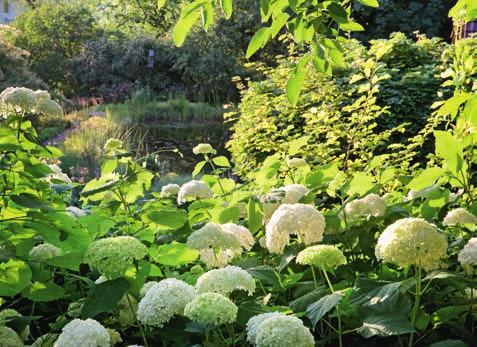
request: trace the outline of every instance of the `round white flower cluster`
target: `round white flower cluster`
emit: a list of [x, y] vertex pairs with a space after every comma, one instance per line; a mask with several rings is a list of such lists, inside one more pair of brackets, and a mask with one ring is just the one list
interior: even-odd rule
[[110, 336], [106, 328], [104, 328], [98, 321], [91, 319], [82, 320], [80, 319], [74, 319], [63, 327], [62, 331], [54, 345], [54, 347], [110, 347]]
[[195, 231], [188, 237], [187, 242], [188, 247], [199, 250], [201, 255], [201, 260], [209, 267], [222, 267], [228, 264], [233, 257], [242, 253], [242, 249], [250, 250], [254, 242], [253, 237], [249, 231], [245, 228], [231, 223], [222, 225], [210, 222], [201, 228]]
[[298, 184], [291, 184], [272, 190], [262, 198], [263, 214], [263, 220], [264, 224], [267, 224], [273, 214], [280, 205], [281, 204], [293, 204], [297, 203], [310, 192], [304, 185]]
[[193, 153], [197, 155], [198, 154], [214, 154], [218, 153], [216, 151], [210, 144], [206, 143], [200, 143], [193, 148]]
[[46, 91], [39, 90], [35, 91], [22, 87], [8, 87], [0, 93], [0, 103], [1, 103], [10, 107], [15, 111], [39, 113], [54, 116], [63, 116], [63, 111], [59, 104], [52, 100], [50, 94]]
[[448, 226], [462, 224], [477, 224], [477, 217], [464, 208], [457, 208], [448, 212], [443, 221], [443, 224]]
[[270, 252], [279, 254], [283, 253], [285, 247], [288, 245], [291, 235], [296, 235], [300, 243], [307, 244], [320, 242], [323, 238], [323, 234], [325, 229], [325, 217], [311, 205], [301, 204], [283, 204], [275, 211], [266, 227], [266, 247]]
[[218, 325], [226, 323], [231, 323], [235, 322], [237, 316], [238, 308], [229, 298], [217, 293], [204, 293], [197, 296], [190, 302], [186, 306], [184, 310], [184, 315], [190, 319], [204, 325]]
[[78, 218], [86, 215], [86, 211], [83, 210], [75, 206], [70, 206], [66, 208], [66, 213], [72, 217]]
[[438, 232], [435, 226], [420, 218], [405, 218], [399, 220], [388, 226], [380, 236], [375, 249], [375, 254], [378, 259], [404, 267], [412, 265], [418, 266], [427, 271], [439, 268], [441, 264], [440, 260], [446, 256], [447, 248], [448, 244], [445, 236]]
[[178, 194], [180, 190], [180, 186], [176, 184], [168, 184], [164, 186], [161, 189], [160, 197], [163, 198], [167, 198], [176, 197]]
[[471, 238], [468, 242], [459, 253], [458, 256], [458, 261], [461, 263], [464, 268], [466, 272], [471, 273], [472, 271], [473, 266], [477, 265], [477, 238]]
[[384, 215], [386, 211], [387, 207], [386, 201], [380, 197], [376, 194], [372, 193], [361, 199], [357, 199], [348, 203], [345, 207], [344, 212], [345, 216], [352, 219], [363, 216], [368, 217], [366, 216], [380, 217]]
[[242, 290], [247, 291], [250, 296], [255, 292], [255, 280], [248, 272], [241, 268], [236, 266], [228, 266], [224, 268], [211, 270], [200, 276], [197, 281], [196, 286], [198, 293], [213, 292], [224, 295], [228, 295], [235, 290]]
[[100, 239], [95, 241], [90, 244], [84, 256], [84, 262], [88, 264], [91, 268], [96, 269], [107, 278], [112, 279], [121, 276], [127, 268], [133, 264], [134, 260], [141, 260], [147, 253], [147, 248], [136, 238], [129, 236], [119, 236]]
[[24, 345], [21, 339], [17, 333], [12, 329], [6, 326], [0, 326], [0, 345], [2, 346], [15, 347], [24, 347]]
[[306, 163], [305, 159], [301, 158], [292, 158], [287, 161], [287, 166], [290, 168], [298, 168], [306, 166], [307, 163]]
[[275, 312], [258, 315], [250, 318], [247, 324], [247, 340], [256, 347], [278, 347], [289, 346], [314, 347], [315, 343], [313, 336], [309, 330], [298, 317], [288, 316], [282, 313]]
[[29, 256], [32, 261], [41, 262], [46, 262], [54, 257], [59, 256], [62, 254], [62, 250], [57, 247], [51, 244], [47, 243], [43, 243], [36, 246], [31, 249], [29, 253]]
[[46, 176], [45, 180], [51, 184], [56, 183], [55, 181], [60, 181], [65, 183], [70, 184], [72, 183], [71, 179], [66, 174], [62, 172], [61, 168], [58, 165], [54, 164], [48, 164], [49, 168], [51, 169], [52, 173]]
[[161, 281], [154, 285], [146, 291], [145, 295], [139, 303], [137, 314], [137, 319], [145, 325], [161, 327], [176, 315], [183, 315], [185, 306], [196, 297], [196, 290], [191, 286], [183, 281], [173, 278], [169, 278]]
[[201, 199], [208, 199], [213, 197], [213, 192], [205, 182], [197, 180], [193, 180], [181, 186], [178, 195], [177, 200], [178, 204], [183, 204], [190, 200]]
[[149, 290], [150, 289], [155, 285], [159, 283], [160, 282], [154, 281], [147, 281], [143, 286], [140, 291], [140, 296], [141, 298], [144, 297]]
[[305, 265], [312, 265], [317, 267], [322, 270], [331, 271], [335, 270], [338, 266], [346, 264], [346, 259], [343, 253], [336, 246], [328, 245], [317, 245], [308, 247], [299, 253], [296, 260], [297, 263]]

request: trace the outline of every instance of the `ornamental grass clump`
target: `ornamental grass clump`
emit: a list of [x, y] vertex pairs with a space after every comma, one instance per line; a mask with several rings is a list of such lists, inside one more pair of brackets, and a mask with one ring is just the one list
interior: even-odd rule
[[441, 259], [446, 256], [447, 248], [448, 244], [445, 236], [439, 232], [435, 226], [420, 218], [405, 218], [399, 220], [388, 226], [380, 236], [375, 249], [376, 258], [403, 267], [414, 265], [427, 271], [438, 269], [441, 265]]
[[247, 324], [247, 340], [256, 347], [281, 347], [288, 346], [311, 347], [315, 346], [314, 338], [308, 328], [304, 326], [303, 322], [299, 318], [276, 312], [257, 315], [251, 318]]
[[474, 215], [464, 208], [457, 208], [448, 212], [443, 221], [443, 224], [448, 226], [461, 224], [477, 224], [477, 216]]
[[361, 199], [357, 199], [352, 201], [345, 206], [344, 212], [345, 216], [352, 219], [360, 217], [366, 217], [371, 216], [376, 217], [380, 217], [384, 215], [386, 211], [387, 207], [386, 201], [381, 197], [373, 193], [368, 195]]
[[213, 197], [213, 192], [205, 182], [197, 180], [193, 180], [181, 186], [177, 196], [177, 200], [178, 204], [183, 204], [189, 201], [200, 199], [208, 199]]
[[236, 290], [241, 290], [246, 291], [251, 296], [255, 291], [255, 280], [248, 272], [241, 268], [236, 266], [228, 266], [224, 268], [211, 270], [201, 275], [197, 280], [196, 287], [198, 293], [212, 292], [224, 295], [228, 295]]
[[91, 319], [82, 320], [80, 319], [74, 319], [62, 328], [62, 332], [55, 343], [54, 347], [110, 347], [110, 336], [106, 328], [104, 328], [98, 321]]
[[325, 228], [325, 217], [311, 205], [301, 204], [283, 204], [273, 214], [269, 222], [266, 227], [266, 247], [272, 253], [282, 254], [285, 248], [288, 244], [290, 240], [290, 236], [297, 235], [298, 242], [306, 245], [319, 242], [323, 239], [323, 235]]
[[168, 278], [153, 285], [145, 294], [139, 303], [137, 313], [138, 320], [142, 323], [150, 326], [161, 327], [176, 315], [183, 315], [185, 306], [195, 298], [196, 294], [196, 290], [191, 286], [183, 281], [172, 278]]
[[477, 238], [471, 238], [459, 253], [458, 256], [458, 260], [461, 264], [466, 272], [470, 274], [472, 274], [473, 270], [473, 266], [477, 266]]
[[190, 319], [201, 324], [214, 326], [229, 323], [234, 323], [237, 317], [238, 307], [228, 298], [221, 294], [215, 293], [203, 293], [194, 298], [192, 301], [187, 304], [184, 310], [184, 315]]
[[63, 255], [61, 249], [51, 244], [47, 243], [43, 243], [36, 246], [31, 249], [29, 253], [29, 258], [33, 261], [44, 263], [57, 256]]
[[127, 268], [133, 265], [134, 261], [142, 259], [147, 255], [147, 248], [136, 238], [129, 236], [119, 236], [100, 239], [91, 243], [84, 256], [84, 262], [92, 268], [97, 270], [108, 279], [113, 279], [119, 277], [125, 272]]

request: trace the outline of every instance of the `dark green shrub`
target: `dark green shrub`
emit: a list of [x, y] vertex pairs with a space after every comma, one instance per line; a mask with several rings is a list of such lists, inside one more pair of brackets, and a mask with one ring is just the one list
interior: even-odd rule
[[426, 150], [422, 151], [419, 158], [408, 158], [407, 162], [401, 162], [399, 148], [406, 145], [424, 127], [431, 112], [430, 107], [438, 98], [438, 92], [442, 80], [439, 75], [440, 56], [446, 45], [437, 39], [422, 38], [417, 44], [398, 33], [387, 40], [374, 41], [369, 52], [358, 42], [349, 43], [346, 48], [347, 66], [336, 71], [332, 77], [321, 74], [312, 69], [305, 83], [305, 89], [296, 108], [289, 105], [285, 93], [286, 83], [295, 64], [296, 57], [281, 60], [277, 68], [264, 68], [266, 79], [251, 82], [248, 89], [243, 90], [239, 117], [233, 128], [233, 135], [228, 145], [240, 173], [247, 173], [267, 156], [278, 151], [286, 151], [290, 141], [305, 136], [309, 137], [303, 153], [310, 163], [321, 164], [339, 159], [343, 168], [360, 171], [373, 155], [388, 154], [391, 160], [399, 161], [399, 167], [411, 167], [415, 162], [426, 155]]

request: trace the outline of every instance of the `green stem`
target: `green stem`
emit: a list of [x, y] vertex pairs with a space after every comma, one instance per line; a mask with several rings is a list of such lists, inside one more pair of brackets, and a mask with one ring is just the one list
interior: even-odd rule
[[[415, 325], [417, 318], [417, 314], [419, 309], [421, 296], [421, 269], [418, 265], [416, 268], [416, 275], [415, 273], [416, 279], [415, 301], [412, 316], [412, 326], [415, 327]], [[408, 346], [411, 347], [413, 346], [414, 338], [414, 331], [411, 333]]]
[[315, 273], [313, 265], [310, 265], [313, 278], [314, 286], [316, 290], [318, 287]]
[[201, 199], [198, 199], [198, 202], [199, 200], [201, 206], [206, 212], [210, 219], [212, 219], [212, 216], [204, 205]]
[[470, 308], [469, 308], [471, 320], [471, 334], [474, 338], [475, 324], [473, 313], [474, 295], [474, 291], [472, 283], [472, 275], [473, 274], [469, 275], [471, 285], [470, 286]]
[[128, 302], [128, 304], [135, 319], [139, 327], [142, 337], [145, 347], [148, 347], [148, 345], [146, 337], [143, 329], [141, 324], [138, 320], [135, 312], [129, 297], [128, 293], [126, 293], [126, 298]]
[[[343, 347], [342, 334], [342, 326], [340, 314], [339, 309], [340, 308], [336, 307], [337, 316], [338, 320], [338, 328], [339, 346], [342, 347]], [[332, 293], [334, 293], [335, 292], [332, 284], [328, 276], [327, 271], [323, 269], [324, 270], [322, 270], [329, 287]]]

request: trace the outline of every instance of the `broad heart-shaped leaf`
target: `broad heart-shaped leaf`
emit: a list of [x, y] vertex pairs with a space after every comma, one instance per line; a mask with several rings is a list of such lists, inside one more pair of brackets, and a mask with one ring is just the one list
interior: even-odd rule
[[221, 2], [220, 2], [222, 10], [224, 14], [227, 19], [231, 17], [233, 10], [233, 0], [221, 0]]
[[459, 175], [459, 171], [462, 169], [463, 163], [463, 147], [462, 142], [457, 139], [451, 133], [447, 131], [434, 131], [434, 135], [436, 139], [436, 154], [445, 161], [445, 165], [455, 176]]
[[375, 184], [373, 178], [367, 174], [363, 172], [357, 172], [354, 176], [350, 182], [347, 191], [348, 196], [359, 195], [361, 196], [371, 190], [374, 186]]
[[32, 276], [32, 273], [29, 267], [24, 261], [11, 259], [4, 263], [0, 263], [0, 296], [13, 296], [17, 294], [23, 290], [29, 283]]
[[46, 302], [55, 300], [63, 298], [65, 296], [65, 292], [63, 288], [59, 286], [54, 283], [48, 282], [49, 283], [34, 282], [30, 286], [26, 287], [23, 291], [24, 296], [31, 300], [35, 302]]
[[360, 3], [366, 6], [372, 7], [376, 8], [379, 7], [379, 3], [378, 0], [358, 0]]
[[307, 316], [311, 321], [314, 327], [321, 318], [325, 315], [332, 309], [342, 300], [343, 296], [342, 292], [336, 292], [331, 294], [330, 294], [323, 297], [314, 303], [308, 306], [306, 313]]
[[249, 43], [246, 54], [247, 59], [251, 57], [257, 50], [265, 46], [265, 45], [268, 41], [270, 38], [270, 28], [266, 27], [263, 27], [256, 31], [251, 40]]
[[366, 317], [365, 318], [361, 327], [357, 329], [357, 332], [364, 337], [367, 338], [378, 335], [379, 336], [390, 336], [395, 335], [408, 334], [414, 331], [414, 329], [410, 321], [406, 318], [398, 314], [382, 313], [375, 313], [377, 314], [372, 314]]
[[330, 163], [319, 167], [314, 171], [309, 174], [306, 178], [306, 185], [312, 188], [318, 187], [327, 183], [333, 180], [339, 172], [339, 167], [337, 162]]
[[169, 244], [156, 246], [158, 248], [150, 248], [150, 254], [153, 260], [163, 265], [172, 266], [178, 266], [187, 264], [191, 263], [197, 259], [199, 255], [199, 251], [188, 248], [185, 244], [173, 242]]
[[212, 159], [212, 162], [216, 165], [222, 167], [229, 167], [231, 166], [229, 160], [224, 156], [220, 156]]
[[408, 183], [407, 187], [414, 190], [421, 190], [430, 186], [436, 182], [444, 173], [443, 169], [439, 167], [431, 167], [426, 169], [416, 176]]
[[124, 278], [118, 278], [113, 280], [109, 280], [96, 285], [89, 291], [84, 303], [81, 314], [83, 318], [93, 317], [100, 313], [110, 311], [115, 308], [118, 303], [130, 287], [130, 283]]
[[16, 204], [20, 206], [30, 208], [49, 209], [51, 208], [50, 204], [46, 201], [32, 194], [26, 193], [20, 193], [22, 194], [12, 196], [11, 199]]
[[353, 21], [348, 21], [350, 22], [346, 23], [339, 24], [340, 29], [345, 30], [343, 31], [353, 32], [360, 31], [364, 31], [364, 27], [358, 23]]
[[441, 308], [434, 312], [431, 316], [432, 323], [436, 326], [443, 324], [451, 320], [454, 320], [458, 319], [459, 315], [468, 310], [468, 306], [464, 305], [459, 305], [461, 306], [450, 306]]
[[188, 215], [186, 211], [177, 209], [160, 209], [151, 211], [146, 214], [146, 218], [151, 221], [158, 225], [160, 229], [171, 230], [175, 230], [180, 228], [186, 223], [188, 219]]

